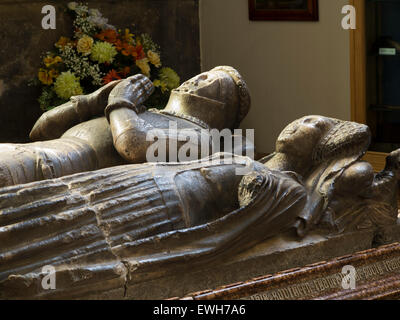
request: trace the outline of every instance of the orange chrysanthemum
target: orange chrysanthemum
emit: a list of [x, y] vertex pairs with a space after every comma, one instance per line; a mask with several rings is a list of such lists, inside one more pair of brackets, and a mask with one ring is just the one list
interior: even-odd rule
[[118, 51], [121, 51], [123, 49], [124, 45], [124, 43], [119, 39], [117, 39], [115, 43], [114, 44], [114, 45]]
[[135, 52], [135, 47], [126, 43], [124, 43], [123, 42], [122, 47], [121, 53], [126, 56], [133, 55]]
[[134, 57], [137, 61], [138, 60], [145, 58], [146, 56], [142, 46], [140, 45], [134, 46], [124, 43], [123, 46], [123, 48], [121, 52], [126, 56], [132, 55], [130, 56]]
[[134, 57], [138, 60], [143, 59], [146, 57], [145, 51], [144, 53], [143, 46], [141, 45], [137, 45], [136, 48], [136, 54], [138, 54]]
[[110, 70], [108, 74], [103, 78], [103, 83], [106, 84], [107, 84], [112, 81], [121, 79], [121, 78], [116, 71], [117, 70], [111, 69], [113, 70]]
[[106, 29], [108, 30], [104, 30], [95, 36], [97, 38], [103, 41], [105, 41], [113, 44], [117, 42], [118, 36], [116, 31], [112, 29]]

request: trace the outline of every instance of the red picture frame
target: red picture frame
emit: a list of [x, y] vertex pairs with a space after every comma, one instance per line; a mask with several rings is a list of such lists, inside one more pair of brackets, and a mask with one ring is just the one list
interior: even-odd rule
[[[278, 21], [278, 20], [285, 21], [319, 21], [318, 0], [249, 0], [249, 19], [256, 21], [263, 21], [267, 20]], [[303, 8], [295, 8], [299, 6]]]

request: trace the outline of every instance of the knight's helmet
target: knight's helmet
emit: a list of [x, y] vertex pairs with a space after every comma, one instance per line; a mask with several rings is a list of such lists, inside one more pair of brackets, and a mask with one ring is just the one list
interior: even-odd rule
[[237, 70], [228, 66], [220, 66], [190, 79], [177, 88], [172, 91], [169, 101], [164, 111], [180, 116], [179, 114], [196, 118], [211, 128], [221, 129], [226, 128], [233, 129], [238, 127], [243, 119], [249, 111], [251, 102], [249, 91], [245, 82]]

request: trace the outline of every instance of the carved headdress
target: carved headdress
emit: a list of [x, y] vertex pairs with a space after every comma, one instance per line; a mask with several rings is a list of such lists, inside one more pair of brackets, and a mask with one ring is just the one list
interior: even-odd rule
[[371, 138], [370, 129], [366, 125], [353, 122], [335, 119], [331, 119], [334, 123], [333, 127], [321, 139], [318, 144], [314, 149], [312, 158], [315, 165], [316, 164], [335, 158], [340, 158], [356, 156], [361, 157], [367, 150], [369, 146]]
[[[331, 118], [327, 118], [333, 124], [321, 138], [313, 150], [311, 171], [305, 179], [305, 183], [309, 189], [310, 197], [312, 200], [299, 217], [305, 222], [305, 231], [312, 227], [311, 226], [319, 221], [321, 215], [313, 213], [312, 207], [321, 207], [316, 212], [321, 214], [327, 212], [335, 189], [335, 183], [341, 176], [346, 169], [361, 159], [369, 147], [371, 136], [368, 126], [353, 122], [340, 120]], [[318, 201], [322, 198], [322, 202]]]
[[320, 140], [314, 149], [312, 157], [313, 165], [312, 172], [321, 172], [316, 176], [311, 174], [312, 178], [319, 180], [318, 183], [307, 183], [310, 185], [314, 185], [322, 196], [327, 197], [336, 178], [340, 176], [342, 172], [357, 161], [361, 159], [369, 147], [371, 136], [370, 129], [366, 125], [353, 122], [329, 118], [334, 124]]

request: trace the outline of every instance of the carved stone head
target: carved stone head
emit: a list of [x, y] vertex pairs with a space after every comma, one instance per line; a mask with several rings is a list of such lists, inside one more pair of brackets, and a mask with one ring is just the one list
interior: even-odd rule
[[317, 164], [325, 160], [363, 153], [367, 150], [370, 142], [370, 133], [369, 128], [365, 125], [353, 122], [340, 120], [322, 116], [313, 115], [301, 118], [289, 124], [281, 133], [276, 142], [276, 151], [300, 158], [310, 160], [310, 163]]
[[308, 157], [311, 159], [312, 154], [315, 147], [323, 136], [334, 126], [335, 122], [329, 118], [321, 116], [307, 116], [290, 123], [281, 133], [276, 142], [276, 151], [282, 153], [293, 155], [301, 158]]
[[225, 66], [220, 66], [196, 76], [183, 83], [180, 87], [172, 91], [170, 98], [165, 110], [183, 114], [195, 117], [205, 122], [212, 128], [220, 129], [227, 128], [237, 128], [250, 109], [250, 95], [246, 85], [238, 71], [231, 67]]

